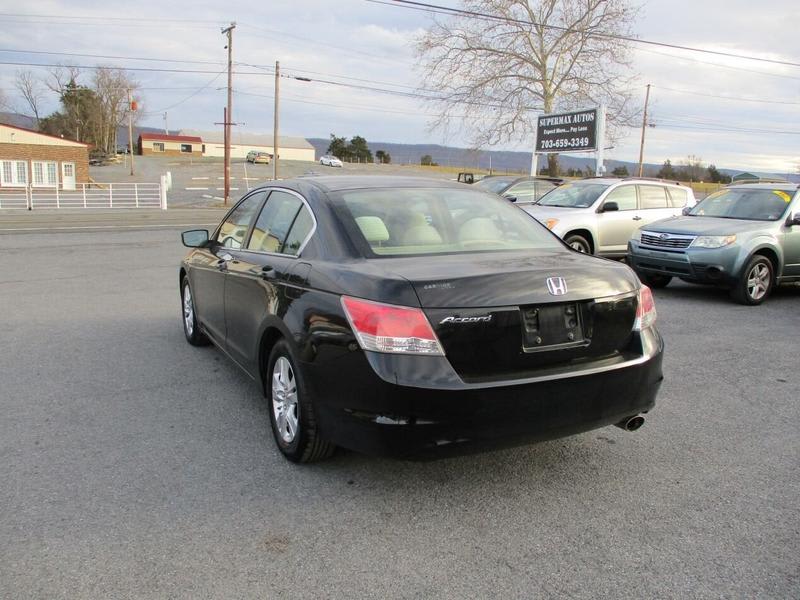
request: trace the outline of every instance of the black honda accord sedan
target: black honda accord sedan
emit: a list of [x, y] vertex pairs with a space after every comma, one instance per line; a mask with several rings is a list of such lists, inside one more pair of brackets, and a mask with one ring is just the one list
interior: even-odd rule
[[268, 401], [272, 430], [279, 449], [290, 461], [307, 462], [330, 456], [336, 446], [392, 456], [432, 456], [564, 436], [612, 424], [633, 430], [643, 423], [642, 413], [652, 409], [662, 377], [662, 340], [654, 326], [656, 313], [651, 292], [626, 265], [576, 252], [519, 209], [496, 196], [461, 184], [409, 178], [340, 176], [279, 181], [252, 191], [234, 206], [211, 235], [205, 230], [184, 231], [183, 242], [192, 249], [181, 265], [179, 276], [185, 336], [193, 346], [213, 342], [260, 386]]

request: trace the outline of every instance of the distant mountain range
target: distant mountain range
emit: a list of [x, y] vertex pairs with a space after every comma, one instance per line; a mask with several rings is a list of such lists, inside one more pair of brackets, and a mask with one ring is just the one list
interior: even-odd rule
[[[419, 164], [421, 156], [430, 155], [438, 165], [460, 167], [466, 171], [473, 170], [487, 170], [491, 167], [496, 172], [530, 172], [531, 152], [482, 150], [478, 153], [474, 150], [431, 144], [405, 144], [378, 142], [369, 142], [368, 145], [373, 154], [379, 149], [390, 154], [392, 164]], [[595, 168], [595, 158], [561, 154], [558, 159], [562, 170]], [[638, 162], [611, 160], [606, 159], [605, 164], [608, 175], [617, 167], [625, 166], [630, 174], [638, 173]], [[306, 138], [314, 146], [318, 157], [326, 153], [331, 140], [323, 138]], [[644, 163], [645, 174], [654, 175], [661, 169], [661, 163]], [[742, 170], [719, 168], [720, 172], [732, 176], [742, 172]], [[789, 174], [788, 180], [800, 183], [800, 175]], [[546, 166], [546, 157], [539, 156], [539, 168]], [[787, 174], [770, 174], [787, 178]], [[750, 171], [755, 174], [770, 175], [765, 173]]]
[[[419, 164], [421, 157], [429, 154], [438, 165], [464, 168], [465, 171], [474, 170], [487, 170], [491, 167], [494, 172], [529, 172], [531, 156], [529, 152], [489, 150], [478, 151], [435, 144], [406, 144], [383, 142], [369, 142], [369, 147], [373, 154], [379, 150], [389, 153], [393, 164]], [[558, 159], [562, 169], [595, 169], [595, 157], [583, 157], [561, 154]], [[0, 122], [26, 128], [35, 129], [35, 120], [31, 117], [14, 113], [0, 112]], [[625, 166], [632, 175], [638, 170], [638, 163], [615, 160], [606, 160], [605, 165], [609, 175], [616, 167]], [[324, 155], [331, 140], [324, 138], [305, 138], [314, 146], [317, 157]], [[134, 126], [134, 140], [141, 133], [163, 133], [163, 128], [140, 126]], [[117, 146], [126, 146], [128, 141], [128, 127], [118, 127]], [[661, 164], [645, 163], [645, 173], [653, 175], [660, 169]], [[775, 174], [800, 184], [800, 174]], [[729, 175], [736, 175], [743, 170], [719, 168], [720, 172]], [[546, 158], [540, 155], [539, 162], [540, 168], [546, 164]], [[176, 129], [170, 134], [178, 134]]]

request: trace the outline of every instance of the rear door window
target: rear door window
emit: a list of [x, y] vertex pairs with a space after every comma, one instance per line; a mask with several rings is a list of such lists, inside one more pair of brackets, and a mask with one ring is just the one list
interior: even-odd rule
[[508, 190], [503, 193], [503, 196], [510, 197], [515, 197], [517, 203], [530, 203], [536, 200], [535, 185], [533, 181], [524, 181], [511, 186]]
[[216, 237], [216, 242], [225, 247], [239, 249], [243, 247], [244, 240], [252, 220], [266, 195], [266, 191], [258, 191], [245, 198], [228, 216], [221, 226]]
[[286, 240], [290, 229], [302, 206], [302, 202], [296, 195], [280, 190], [274, 190], [270, 194], [255, 224], [247, 246], [248, 250], [273, 253], [280, 253]]
[[672, 207], [681, 208], [685, 207], [688, 203], [688, 194], [687, 190], [678, 188], [666, 188], [669, 196], [670, 204]]
[[314, 220], [309, 210], [306, 206], [302, 206], [294, 222], [283, 246], [282, 253], [297, 256], [314, 228]]
[[662, 186], [650, 185], [639, 185], [639, 192], [642, 209], [662, 209], [668, 207], [666, 192], [665, 188]]
[[636, 189], [634, 185], [623, 185], [609, 192], [604, 201], [604, 204], [611, 202], [617, 202], [620, 211], [636, 210], [637, 206]]

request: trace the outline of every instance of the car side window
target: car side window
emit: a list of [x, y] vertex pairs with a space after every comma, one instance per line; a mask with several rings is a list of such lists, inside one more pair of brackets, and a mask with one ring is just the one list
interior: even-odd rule
[[502, 194], [505, 196], [515, 197], [518, 203], [533, 202], [536, 198], [535, 189], [535, 185], [533, 181], [523, 181], [512, 186]]
[[535, 188], [536, 192], [535, 197], [537, 200], [556, 187], [557, 187], [555, 183], [547, 181], [535, 181]]
[[688, 203], [688, 194], [687, 190], [683, 189], [675, 188], [667, 188], [667, 192], [669, 197], [671, 207], [681, 208], [685, 207]]
[[637, 206], [636, 190], [634, 185], [623, 185], [612, 190], [605, 198], [604, 203], [613, 202], [618, 203], [619, 211], [636, 210]]
[[649, 185], [639, 185], [639, 191], [642, 209], [656, 209], [667, 208], [668, 206], [665, 188], [661, 186]]
[[220, 228], [215, 241], [225, 247], [237, 249], [242, 248], [247, 232], [255, 214], [266, 195], [266, 191], [259, 191], [245, 198], [228, 216]]
[[270, 193], [265, 205], [257, 219], [247, 246], [249, 250], [273, 253], [280, 253], [292, 225], [302, 205], [302, 201], [296, 196], [285, 191], [275, 190]]
[[282, 253], [297, 256], [301, 247], [304, 243], [313, 229], [314, 223], [313, 217], [307, 207], [302, 206], [298, 214], [295, 219], [281, 251]]

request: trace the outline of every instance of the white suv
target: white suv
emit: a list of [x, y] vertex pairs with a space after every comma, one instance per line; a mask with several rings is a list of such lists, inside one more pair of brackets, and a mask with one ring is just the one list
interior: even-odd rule
[[626, 256], [628, 242], [634, 232], [644, 225], [666, 218], [680, 215], [685, 207], [693, 207], [696, 202], [692, 189], [674, 182], [641, 178], [590, 178], [563, 184], [548, 193], [535, 204], [521, 207], [560, 237], [574, 249], [583, 252], [612, 257]]

